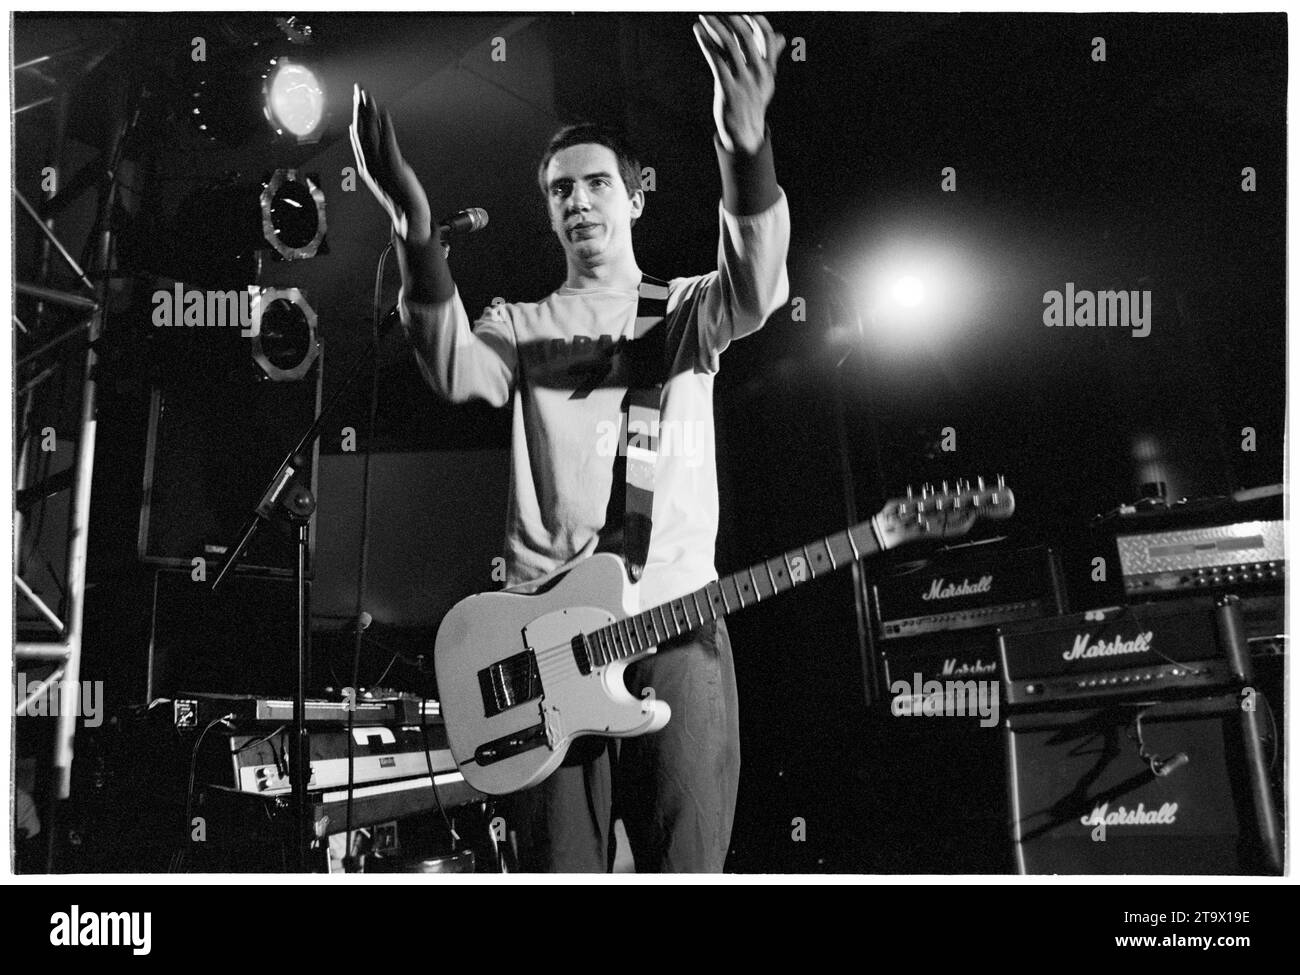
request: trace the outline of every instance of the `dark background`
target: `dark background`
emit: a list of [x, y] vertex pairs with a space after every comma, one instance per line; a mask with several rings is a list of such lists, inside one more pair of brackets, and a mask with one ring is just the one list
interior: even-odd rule
[[[790, 295], [806, 299], [806, 322], [778, 310], [763, 331], [728, 350], [716, 389], [722, 514], [717, 567], [726, 572], [844, 525], [832, 390], [856, 308], [872, 333], [841, 366], [858, 503], [864, 515], [911, 482], [1003, 472], [1018, 493], [1012, 541], [1053, 541], [1073, 566], [1091, 559], [1088, 519], [1136, 497], [1142, 481], [1165, 480], [1172, 497], [1211, 495], [1282, 480], [1285, 361], [1285, 19], [1283, 15], [771, 14], [776, 30], [804, 41], [805, 61], [783, 58], [769, 118], [779, 179], [790, 201]], [[361, 81], [393, 115], [404, 152], [425, 182], [436, 214], [479, 205], [491, 214], [490, 228], [455, 245], [452, 270], [472, 316], [495, 297], [534, 301], [561, 283], [565, 267], [535, 184], [536, 158], [557, 124], [589, 117], [625, 128], [657, 178], [634, 236], [641, 268], [664, 277], [705, 272], [716, 262], [718, 177], [711, 139], [711, 79], [684, 16], [332, 16], [308, 17], [333, 119], [318, 144], [288, 145], [262, 130], [234, 148], [207, 144], [183, 120], [191, 37], [208, 39], [208, 68], [238, 70], [271, 19], [263, 16], [15, 17], [15, 60], [89, 40], [106, 42], [103, 62], [72, 88], [68, 157], [90, 159], [136, 81], [149, 92], [125, 153], [120, 259], [143, 277], [121, 284], [102, 351], [106, 364], [91, 532], [88, 679], [103, 675], [121, 704], [141, 697], [151, 573], [135, 560], [148, 393], [160, 346], [140, 299], [167, 277], [158, 253], [177, 252], [210, 229], [185, 217], [183, 200], [210, 180], [292, 166], [318, 175], [327, 200], [329, 254], [304, 262], [266, 264], [260, 284], [302, 287], [319, 317], [327, 399], [367, 344], [376, 258], [387, 237], [386, 218], [364, 187], [343, 191], [351, 82]], [[346, 399], [322, 442], [314, 613], [323, 629], [356, 607], [361, 454], [340, 454], [337, 429], [350, 424], [373, 454], [370, 583], [363, 603], [390, 644], [427, 649], [442, 613], [459, 597], [487, 587], [503, 527], [508, 411], [442, 405], [426, 390], [399, 339], [381, 350], [376, 434], [367, 436], [368, 384]], [[824, 808], [834, 789], [868, 789], [876, 756], [869, 747], [850, 580], [843, 574], [734, 619], [746, 768], [736, 842], [754, 847], [789, 833], [789, 808]], [[872, 269], [916, 249], [958, 269], [934, 332], [904, 328], [902, 342], [884, 342]], [[1152, 335], [1043, 327], [1043, 294], [1072, 280], [1079, 289], [1152, 290]], [[15, 183], [36, 199], [51, 119], [35, 108], [16, 121]], [[428, 690], [420, 671], [370, 646], [361, 679]], [[14, 258], [19, 276], [30, 273], [36, 237], [20, 222]], [[59, 231], [81, 241], [89, 213], [74, 207]], [[392, 306], [399, 280], [390, 262], [380, 304]], [[1075, 609], [1097, 604], [1085, 581], [1069, 594]], [[943, 167], [956, 169], [957, 192], [940, 192]], [[952, 456], [938, 447], [945, 426], [958, 436]], [[1244, 166], [1256, 169], [1257, 191], [1241, 191]], [[1106, 38], [1106, 62], [1090, 59], [1096, 36]], [[1242, 428], [1255, 429], [1257, 450], [1242, 451]], [[494, 37], [506, 39], [506, 61], [491, 60]]]

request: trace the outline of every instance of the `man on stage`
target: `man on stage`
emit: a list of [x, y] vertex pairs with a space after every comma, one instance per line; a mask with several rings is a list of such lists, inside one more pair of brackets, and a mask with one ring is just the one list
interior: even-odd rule
[[[713, 108], [722, 191], [717, 268], [704, 275], [660, 281], [642, 272], [633, 253], [632, 226], [646, 205], [637, 158], [618, 136], [594, 125], [569, 126], [555, 135], [541, 159], [538, 179], [568, 266], [564, 284], [542, 302], [496, 305], [472, 326], [458, 295], [424, 190], [398, 149], [391, 119], [358, 88], [352, 136], [360, 172], [393, 219], [402, 274], [401, 317], [423, 374], [436, 393], [455, 403], [478, 399], [513, 410], [512, 464], [505, 550], [508, 586], [525, 591], [600, 550], [622, 555], [643, 609], [683, 595], [717, 578], [714, 559], [718, 514], [712, 395], [721, 355], [732, 341], [756, 331], [787, 299], [788, 206], [776, 179], [766, 115], [784, 42], [763, 17], [701, 17], [693, 30], [716, 81]], [[638, 871], [721, 872], [729, 844], [739, 776], [738, 713], [732, 655], [726, 629], [720, 620], [684, 635], [628, 669], [627, 686], [638, 697], [647, 688], [672, 707], [672, 718], [660, 732], [627, 739], [583, 737], [545, 783], [512, 796], [506, 818], [517, 835], [524, 869], [572, 872], [608, 870], [613, 860], [613, 816], [624, 818]], [[657, 418], [657, 452], [625, 449], [629, 418]]]

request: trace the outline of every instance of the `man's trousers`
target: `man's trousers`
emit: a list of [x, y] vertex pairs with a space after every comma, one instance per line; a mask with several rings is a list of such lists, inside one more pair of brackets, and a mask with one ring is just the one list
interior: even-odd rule
[[655, 654], [627, 668], [626, 683], [635, 697], [651, 686], [656, 699], [668, 702], [673, 715], [665, 727], [654, 733], [624, 739], [590, 736], [576, 740], [561, 767], [540, 785], [510, 797], [504, 805], [507, 823], [516, 832], [521, 870], [565, 872], [605, 872], [612, 868], [615, 850], [613, 819], [623, 818], [638, 872], [722, 872], [734, 818], [740, 763], [737, 695], [731, 646], [724, 621], [718, 620], [661, 646]]

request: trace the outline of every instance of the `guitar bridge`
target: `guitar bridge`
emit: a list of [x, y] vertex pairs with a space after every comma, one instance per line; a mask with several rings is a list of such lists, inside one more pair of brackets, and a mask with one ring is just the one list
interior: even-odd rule
[[491, 718], [517, 706], [538, 700], [543, 694], [535, 655], [530, 649], [497, 662], [479, 671], [478, 675], [484, 710], [484, 717]]
[[539, 724], [485, 744], [475, 750], [475, 762], [481, 766], [487, 766], [532, 749], [548, 746], [548, 738], [545, 725]]

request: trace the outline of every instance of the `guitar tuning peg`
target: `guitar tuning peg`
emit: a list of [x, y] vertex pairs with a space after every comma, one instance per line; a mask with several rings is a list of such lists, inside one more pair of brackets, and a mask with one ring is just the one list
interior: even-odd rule
[[941, 489], [942, 493], [946, 495], [949, 493], [948, 482], [945, 480], [941, 482]]
[[997, 486], [999, 490], [1005, 490], [1005, 477], [1000, 473], [997, 477]]
[[906, 489], [906, 498], [910, 501], [913, 497], [913, 487], [909, 484]]
[[980, 475], [977, 479], [978, 490], [982, 493], [985, 489], [985, 485], [984, 478]]

